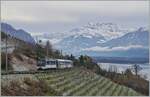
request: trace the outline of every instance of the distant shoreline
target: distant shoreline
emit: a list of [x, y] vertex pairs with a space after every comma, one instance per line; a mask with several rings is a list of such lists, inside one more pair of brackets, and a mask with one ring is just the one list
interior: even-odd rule
[[94, 62], [99, 63], [110, 63], [123, 64], [144, 64], [149, 63], [149, 58], [132, 58], [128, 57], [130, 58], [124, 57], [92, 57], [94, 61]]
[[[135, 65], [131, 63], [125, 64], [123, 64], [119, 63], [121, 64], [117, 63], [97, 63], [102, 69], [108, 71], [110, 66], [115, 66], [117, 69], [117, 73], [121, 73], [126, 71], [125, 70], [131, 67], [133, 66], [131, 65]], [[142, 63], [137, 64], [139, 65], [143, 68], [142, 69], [139, 73], [141, 77], [145, 79], [144, 77], [145, 75], [147, 77], [146, 80], [150, 81], [150, 76], [149, 72], [150, 68], [150, 64], [148, 63], [142, 64], [144, 63], [140, 64]]]

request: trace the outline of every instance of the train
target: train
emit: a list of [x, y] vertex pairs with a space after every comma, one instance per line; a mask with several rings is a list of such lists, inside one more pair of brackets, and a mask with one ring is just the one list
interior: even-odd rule
[[41, 70], [48, 69], [59, 69], [68, 68], [72, 68], [73, 66], [73, 62], [71, 60], [61, 59], [55, 59], [49, 58], [46, 58], [38, 60], [37, 68], [38, 70], [43, 69]]

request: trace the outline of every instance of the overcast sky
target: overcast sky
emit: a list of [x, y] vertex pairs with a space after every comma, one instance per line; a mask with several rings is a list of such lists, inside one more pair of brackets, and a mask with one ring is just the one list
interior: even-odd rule
[[17, 28], [21, 28], [29, 32], [34, 33], [39, 33], [62, 32], [68, 31], [74, 28], [79, 27], [88, 23], [89, 22], [110, 22], [127, 27], [135, 27], [146, 26], [148, 25], [149, 5], [148, 1], [85, 1], [34, 1], [2, 1], [1, 11], [2, 21], [10, 24]]

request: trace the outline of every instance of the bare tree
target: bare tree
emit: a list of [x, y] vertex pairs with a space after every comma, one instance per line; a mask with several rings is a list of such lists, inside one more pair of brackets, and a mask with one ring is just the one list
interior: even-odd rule
[[140, 67], [141, 66], [136, 64], [132, 66], [132, 70], [134, 71], [137, 76], [138, 74], [138, 72], [143, 69]]
[[6, 61], [5, 59], [6, 63], [5, 61], [6, 65], [6, 73], [8, 70], [8, 59], [7, 52], [8, 54], [7, 49], [8, 41], [7, 43], [8, 39], [8, 36], [6, 34], [6, 42], [5, 40], [6, 45], [5, 43], [6, 49], [5, 48], [6, 52], [5, 50], [6, 56]]
[[46, 56], [49, 57], [49, 55], [52, 56], [53, 52], [52, 46], [49, 40], [48, 42], [47, 40], [46, 44], [46, 48], [45, 46], [46, 52]]
[[116, 66], [114, 65], [110, 65], [108, 71], [111, 72], [117, 73], [117, 71], [118, 71]]
[[130, 68], [127, 68], [124, 73], [126, 75], [128, 76], [126, 77], [129, 77], [133, 75]]

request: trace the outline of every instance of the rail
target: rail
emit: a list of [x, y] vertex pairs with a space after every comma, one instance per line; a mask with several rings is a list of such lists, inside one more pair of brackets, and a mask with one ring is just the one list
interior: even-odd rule
[[5, 75], [18, 74], [35, 74], [42, 73], [46, 73], [59, 72], [64, 71], [71, 70], [71, 68], [67, 68], [63, 69], [56, 69], [48, 70], [44, 70], [30, 71], [11, 71], [5, 72], [1, 72], [1, 75]]

